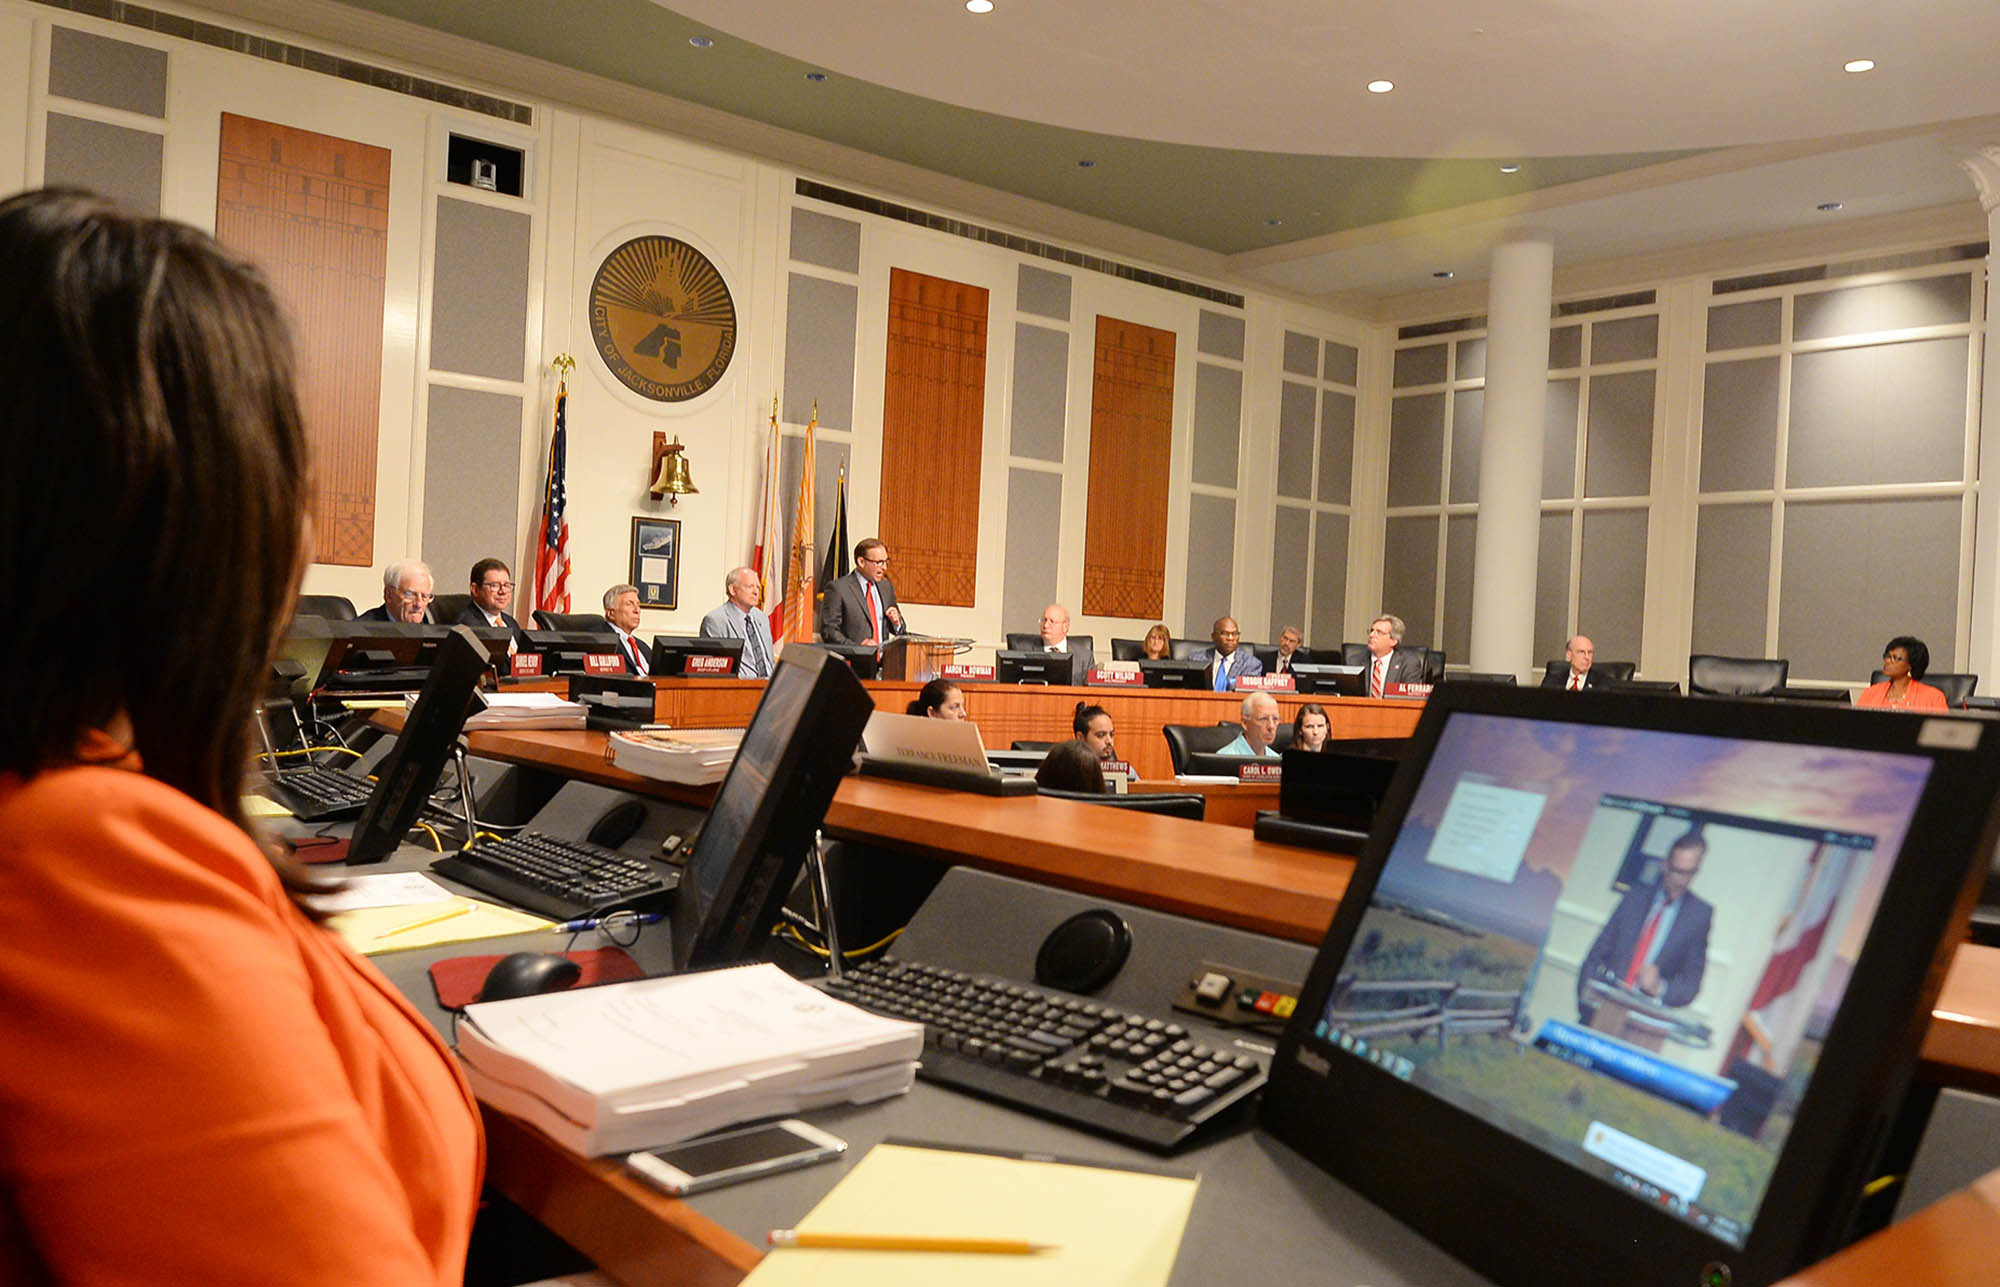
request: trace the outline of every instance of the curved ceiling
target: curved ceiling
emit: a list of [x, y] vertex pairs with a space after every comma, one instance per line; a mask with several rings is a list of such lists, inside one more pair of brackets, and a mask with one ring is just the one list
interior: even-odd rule
[[[993, 12], [974, 16], [955, 0], [667, 0], [672, 11], [837, 74], [963, 107], [1056, 126], [1161, 142], [1326, 156], [1489, 158], [1673, 151], [1827, 137], [2000, 112], [1995, 0], [1927, 0], [1913, 7], [1868, 0], [1682, 0], [1659, 3], [1571, 0], [994, 0]], [[1866, 74], [1848, 74], [1842, 64], [1862, 57], [1878, 64]], [[1378, 77], [1395, 83], [1394, 92], [1371, 95], [1365, 85]]]

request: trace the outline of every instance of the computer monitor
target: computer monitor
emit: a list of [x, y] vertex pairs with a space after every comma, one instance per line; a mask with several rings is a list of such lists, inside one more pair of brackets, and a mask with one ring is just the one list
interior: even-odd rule
[[1766, 1284], [1841, 1242], [1908, 1079], [1950, 947], [1995, 843], [2000, 739], [1989, 726], [1954, 716], [1865, 717], [1819, 706], [1668, 699], [1613, 692], [1586, 703], [1558, 691], [1448, 684], [1433, 693], [1281, 1041], [1260, 1115], [1265, 1126], [1350, 1186], [1498, 1283]]
[[1291, 668], [1298, 692], [1358, 697], [1367, 695], [1367, 667], [1313, 662], [1297, 664]]
[[674, 955], [678, 969], [698, 969], [732, 964], [752, 956], [764, 941], [798, 873], [841, 777], [847, 773], [874, 704], [848, 665], [822, 647], [788, 646], [761, 698], [686, 866], [672, 913]]
[[657, 676], [680, 676], [690, 674], [687, 664], [690, 657], [726, 658], [728, 662], [727, 668], [715, 671], [699, 670], [692, 672], [695, 678], [736, 678], [745, 642], [743, 638], [720, 638], [656, 635], [652, 642], [651, 674]]
[[474, 693], [488, 669], [489, 654], [471, 627], [450, 627], [436, 651], [436, 659], [393, 748], [378, 768], [376, 787], [355, 826], [346, 862], [352, 865], [380, 862], [395, 850], [414, 823], [445, 767], [466, 719]]
[[1037, 683], [1062, 686], [1075, 683], [1073, 656], [1039, 651], [1005, 649], [996, 652], [996, 681], [1002, 683]]
[[1205, 688], [1208, 664], [1204, 661], [1181, 659], [1153, 659], [1139, 661], [1139, 667], [1146, 686], [1158, 688]]
[[584, 673], [585, 669], [584, 657], [594, 654], [622, 656], [616, 637], [608, 628], [603, 631], [551, 631], [531, 630], [525, 632], [530, 648], [543, 658], [543, 672], [548, 675]]

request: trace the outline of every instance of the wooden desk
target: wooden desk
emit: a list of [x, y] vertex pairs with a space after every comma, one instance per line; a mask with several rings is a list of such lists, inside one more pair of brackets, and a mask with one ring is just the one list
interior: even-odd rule
[[[979, 726], [985, 747], [1004, 750], [1017, 740], [1054, 742], [1070, 739], [1075, 705], [1080, 701], [1102, 705], [1113, 717], [1119, 754], [1147, 780], [1172, 778], [1172, 765], [1162, 730], [1165, 724], [1211, 725], [1238, 720], [1241, 697], [1235, 694], [1120, 686], [1066, 687], [969, 683], [962, 685], [970, 719]], [[671, 678], [656, 680], [655, 719], [680, 727], [739, 727], [747, 725], [765, 686], [761, 680], [691, 680]], [[1273, 692], [1286, 722], [1305, 701], [1317, 701], [1328, 711], [1332, 738], [1409, 737], [1424, 706], [1419, 700], [1318, 697]], [[922, 687], [908, 682], [870, 681], [865, 684], [878, 709], [901, 714]]]

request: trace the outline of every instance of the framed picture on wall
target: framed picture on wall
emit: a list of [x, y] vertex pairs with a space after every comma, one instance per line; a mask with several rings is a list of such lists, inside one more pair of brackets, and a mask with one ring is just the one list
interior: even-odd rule
[[677, 607], [679, 536], [680, 521], [649, 516], [635, 516], [632, 521], [631, 552], [631, 583], [638, 588], [641, 607], [672, 609]]

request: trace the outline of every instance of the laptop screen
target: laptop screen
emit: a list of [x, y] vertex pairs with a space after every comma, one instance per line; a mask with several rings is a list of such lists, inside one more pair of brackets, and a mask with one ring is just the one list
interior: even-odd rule
[[[1534, 697], [1447, 701], [1496, 711], [1428, 711], [1436, 738], [1399, 783], [1387, 840], [1378, 837], [1334, 926], [1286, 1039], [1326, 1065], [1361, 1064], [1496, 1130], [1575, 1173], [1740, 1252], [1750, 1240], [1805, 1109], [1828, 1107], [1815, 1085], [1838, 1065], [1821, 1057], [1843, 1009], [1875, 988], [1854, 986], [1858, 961], [1885, 914], [1885, 895], [1916, 849], [1947, 868], [1972, 852], [1939, 853], [1928, 839], [1906, 845], [1947, 749], [1977, 744], [1977, 727], [1937, 720], [1932, 745], [1881, 736], [1879, 720], [1851, 737], [1764, 733], [1757, 722], [1793, 718], [1700, 714], [1710, 731], [1676, 729], [1613, 711], [1585, 719], [1535, 716]], [[1928, 930], [1912, 930], [1905, 954], [1928, 961], [1942, 933], [1954, 877], [1946, 870]], [[1281, 1117], [1304, 1106], [1281, 1090], [1266, 1107], [1266, 1123], [1285, 1135]], [[1681, 704], [1632, 698], [1633, 711]], [[1915, 719], [1891, 731], [1919, 735]], [[1920, 991], [1921, 970], [1902, 986]]]

